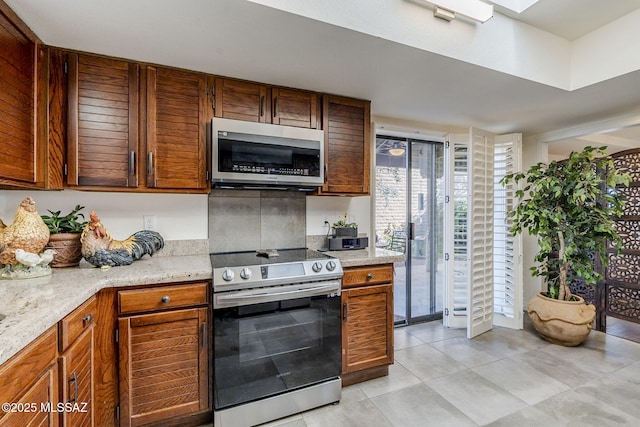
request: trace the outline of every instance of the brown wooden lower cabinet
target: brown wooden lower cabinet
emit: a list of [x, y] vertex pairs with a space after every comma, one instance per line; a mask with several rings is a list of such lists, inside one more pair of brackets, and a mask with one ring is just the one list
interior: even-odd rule
[[352, 268], [345, 268], [345, 273], [343, 279], [342, 302], [343, 317], [342, 336], [342, 384], [346, 386], [388, 374], [388, 365], [393, 364], [393, 266], [389, 264], [381, 266], [371, 266]]
[[57, 327], [55, 326], [48, 330], [0, 367], [0, 402], [11, 404], [8, 412], [0, 408], [0, 426], [7, 427], [32, 425], [39, 426], [59, 426], [59, 414], [53, 411], [43, 410], [48, 408], [41, 405], [58, 404], [58, 369], [56, 364], [57, 348]]
[[207, 339], [207, 308], [197, 308], [179, 309], [156, 313], [119, 318], [120, 406], [120, 426], [137, 426], [150, 424], [165, 425], [169, 421], [209, 410]]
[[61, 412], [63, 426], [75, 427], [88, 427], [96, 425], [93, 418], [94, 386], [94, 363], [93, 359], [94, 349], [94, 329], [92, 326], [66, 350], [60, 358], [60, 402], [65, 405], [65, 410]]
[[[59, 426], [59, 415], [56, 411], [57, 398], [58, 370], [56, 365], [53, 365], [42, 374], [33, 386], [30, 387], [19, 401], [13, 401], [10, 403], [16, 403], [15, 412], [7, 413], [0, 421], [0, 426], [5, 426], [9, 427], [18, 426]], [[66, 424], [76, 426], [81, 424]]]

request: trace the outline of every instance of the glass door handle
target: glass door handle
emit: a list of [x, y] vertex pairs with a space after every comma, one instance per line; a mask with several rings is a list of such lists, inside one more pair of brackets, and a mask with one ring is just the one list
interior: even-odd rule
[[408, 232], [408, 239], [411, 240], [415, 240], [415, 223], [409, 223], [408, 226], [409, 231]]

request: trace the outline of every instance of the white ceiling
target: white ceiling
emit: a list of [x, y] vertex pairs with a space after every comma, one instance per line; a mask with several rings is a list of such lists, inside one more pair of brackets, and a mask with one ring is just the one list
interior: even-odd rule
[[[539, 0], [519, 14], [504, 7], [496, 5], [495, 10], [505, 15], [569, 40], [574, 40], [603, 26], [635, 10], [640, 8], [640, 0], [614, 0], [610, 1], [598, 0]], [[503, 0], [497, 3], [509, 3]]]
[[[244, 0], [112, 0], [108, 2], [95, 0], [5, 0], [46, 44], [190, 69], [215, 74], [372, 100], [372, 115], [454, 126], [474, 126], [498, 133], [521, 132], [527, 135], [537, 135], [601, 119], [640, 111], [640, 71], [634, 71], [573, 91], [564, 90], [384, 39]], [[521, 21], [572, 41], [640, 7], [640, 0], [540, 0], [516, 18]], [[640, 137], [625, 135], [624, 139], [640, 141]], [[499, 6], [496, 11], [515, 16]], [[327, 4], [340, 5], [338, 0], [327, 0]]]

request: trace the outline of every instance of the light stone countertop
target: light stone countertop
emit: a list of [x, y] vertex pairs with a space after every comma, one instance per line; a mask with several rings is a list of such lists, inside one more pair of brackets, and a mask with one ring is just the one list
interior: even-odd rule
[[391, 251], [384, 249], [369, 247], [369, 248], [354, 250], [332, 251], [323, 252], [326, 254], [338, 258], [343, 268], [348, 267], [352, 267], [400, 262], [404, 261], [404, 254], [399, 252]]
[[[0, 365], [6, 361], [100, 290], [109, 287], [123, 287], [211, 279], [212, 273], [209, 255], [188, 255], [186, 256], [167, 256], [145, 257], [129, 266], [116, 267], [106, 270], [96, 269], [83, 260], [79, 267], [72, 268], [54, 269], [51, 276], [29, 279], [0, 280], [0, 341]], [[342, 267], [350, 267], [400, 262], [404, 261], [404, 254], [377, 248], [368, 248], [359, 250], [331, 251], [325, 253], [340, 259]]]
[[209, 255], [190, 255], [188, 256], [167, 256], [145, 257], [128, 266], [115, 267], [105, 270], [93, 267], [83, 260], [79, 267], [54, 269], [51, 276], [29, 279], [0, 280], [0, 317], [5, 316], [0, 322], [0, 365], [15, 354], [101, 289], [105, 288], [199, 280], [211, 280], [212, 274]]

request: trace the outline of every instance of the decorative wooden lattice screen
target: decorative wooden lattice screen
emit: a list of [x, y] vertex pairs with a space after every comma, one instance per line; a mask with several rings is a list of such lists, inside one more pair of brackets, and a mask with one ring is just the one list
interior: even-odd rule
[[615, 221], [618, 232], [622, 239], [622, 250], [619, 254], [611, 247], [608, 252], [609, 265], [605, 273], [605, 280], [596, 289], [596, 298], [598, 302], [598, 311], [596, 328], [600, 330], [606, 330], [606, 316], [611, 316], [640, 324], [640, 149], [634, 149], [612, 154], [615, 166], [621, 173], [628, 173], [631, 177], [631, 184], [627, 187], [623, 187], [616, 189], [624, 196], [625, 206], [623, 215]]

